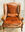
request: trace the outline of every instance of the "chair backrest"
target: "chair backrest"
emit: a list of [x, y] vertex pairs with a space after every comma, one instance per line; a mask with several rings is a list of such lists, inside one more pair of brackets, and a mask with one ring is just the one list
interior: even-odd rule
[[20, 14], [20, 5], [19, 5], [15, 3], [10, 3], [8, 4], [7, 5], [7, 10], [8, 16], [10, 14], [15, 15], [13, 14], [18, 15]]
[[3, 11], [7, 14], [5, 15], [12, 16], [18, 16], [20, 13], [20, 5], [16, 3], [9, 3], [7, 4], [4, 5], [5, 10], [4, 8], [5, 11]]

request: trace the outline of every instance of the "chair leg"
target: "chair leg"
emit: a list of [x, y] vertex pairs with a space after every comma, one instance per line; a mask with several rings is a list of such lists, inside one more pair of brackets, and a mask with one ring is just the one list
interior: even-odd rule
[[21, 26], [21, 32], [23, 28], [23, 23]]

